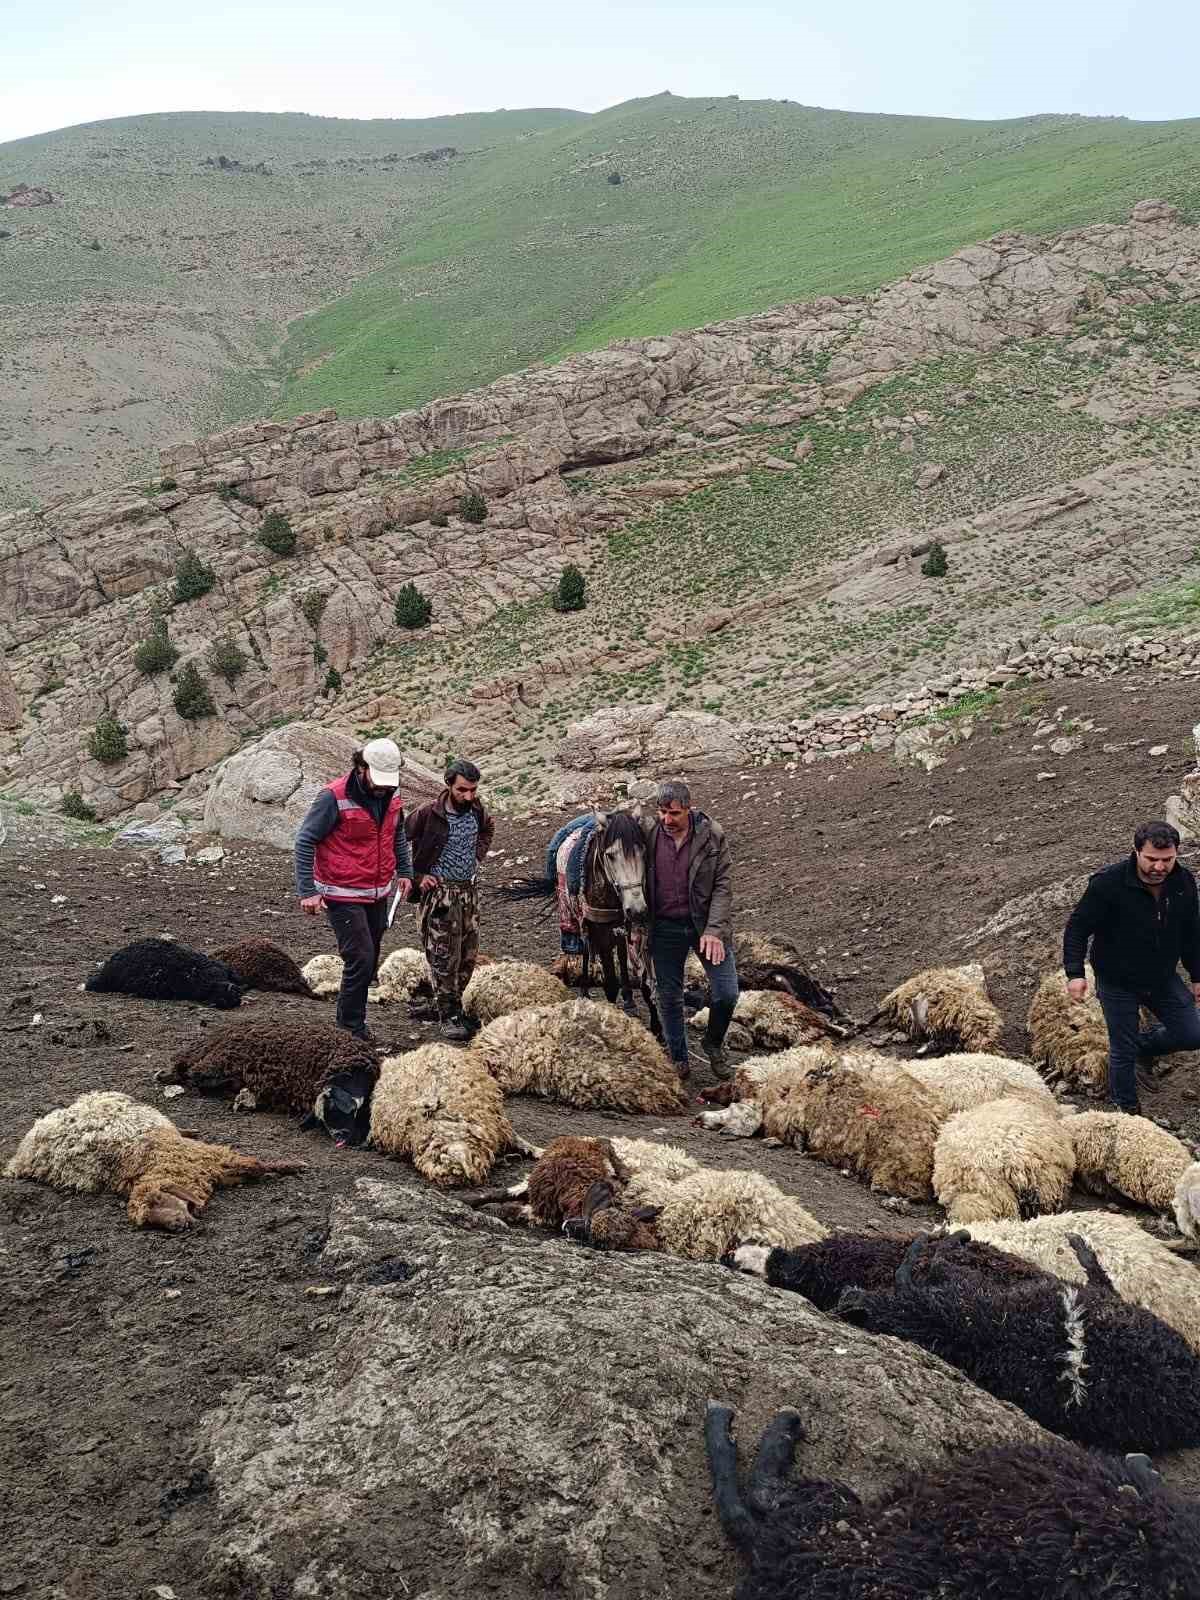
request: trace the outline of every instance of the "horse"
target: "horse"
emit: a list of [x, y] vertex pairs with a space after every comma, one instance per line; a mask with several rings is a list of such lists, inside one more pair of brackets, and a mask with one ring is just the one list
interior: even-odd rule
[[[561, 930], [582, 939], [582, 969], [578, 986], [583, 999], [591, 996], [591, 956], [599, 958], [605, 999], [614, 1004], [620, 994], [623, 1009], [630, 1015], [638, 1015], [633, 989], [633, 978], [645, 1000], [654, 1037], [661, 1038], [661, 1026], [650, 983], [647, 943], [648, 924], [646, 840], [636, 814], [626, 810], [595, 814], [594, 825], [585, 838], [569, 835], [559, 849], [556, 875], [519, 879], [496, 890], [502, 899], [515, 900], [530, 898], [557, 899]], [[577, 893], [569, 889], [566, 878], [568, 857], [576, 850], [583, 851], [582, 864], [576, 863], [580, 886]]]

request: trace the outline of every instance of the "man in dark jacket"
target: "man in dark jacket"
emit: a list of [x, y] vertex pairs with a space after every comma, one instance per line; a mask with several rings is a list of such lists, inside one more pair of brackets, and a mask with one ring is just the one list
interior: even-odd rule
[[660, 785], [657, 797], [657, 821], [644, 826], [647, 838], [647, 900], [651, 920], [650, 953], [653, 961], [658, 1008], [668, 1050], [682, 1078], [689, 1074], [689, 1059], [683, 1007], [684, 973], [688, 952], [695, 949], [704, 967], [710, 987], [709, 1022], [701, 1045], [717, 1078], [729, 1078], [731, 1069], [723, 1044], [739, 993], [732, 943], [732, 897], [730, 853], [723, 829], [701, 811], [692, 809], [689, 785], [673, 780]]
[[371, 1040], [365, 1021], [367, 992], [377, 970], [382, 939], [387, 925], [388, 897], [396, 883], [402, 900], [410, 893], [413, 871], [399, 786], [402, 757], [398, 746], [389, 739], [374, 739], [352, 755], [352, 771], [319, 791], [302, 823], [295, 842], [295, 877], [302, 912], [315, 916], [324, 908], [344, 964], [336, 1015], [337, 1024], [359, 1037]]
[[[1071, 999], [1083, 1000], [1087, 988], [1084, 966], [1088, 940], [1092, 940], [1091, 959], [1109, 1038], [1109, 1095], [1117, 1110], [1139, 1113], [1136, 1073], [1138, 1056], [1154, 1057], [1174, 1051], [1200, 1048], [1200, 907], [1195, 876], [1178, 862], [1179, 833], [1166, 822], [1150, 822], [1136, 829], [1133, 854], [1091, 876], [1085, 893], [1070, 916], [1064, 935], [1064, 965]], [[1145, 1033], [1139, 1033], [1139, 1006], [1157, 1016], [1159, 1025]], [[1192, 982], [1185, 984], [1176, 971], [1181, 960]]]
[[413, 853], [413, 872], [420, 891], [422, 938], [433, 978], [442, 1036], [454, 1040], [469, 1039], [471, 1031], [462, 1010], [462, 995], [473, 973], [478, 947], [479, 914], [476, 881], [478, 864], [485, 859], [494, 835], [494, 823], [476, 796], [481, 773], [470, 761], [456, 760], [446, 769], [443, 794], [414, 811], [406, 826]]

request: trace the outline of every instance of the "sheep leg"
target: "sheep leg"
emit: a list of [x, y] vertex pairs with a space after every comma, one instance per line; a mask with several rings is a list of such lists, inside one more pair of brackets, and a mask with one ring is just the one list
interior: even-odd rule
[[522, 1137], [514, 1133], [508, 1142], [507, 1149], [512, 1153], [535, 1160], [539, 1159], [544, 1153], [544, 1147], [538, 1147]]
[[472, 1195], [459, 1195], [460, 1200], [471, 1209], [478, 1209], [484, 1206], [502, 1204], [514, 1199], [524, 1198], [528, 1192], [528, 1179], [511, 1186], [482, 1190]]
[[711, 1400], [707, 1401], [705, 1423], [705, 1444], [714, 1497], [719, 1518], [728, 1538], [740, 1549], [748, 1552], [754, 1545], [757, 1531], [752, 1515], [742, 1500], [737, 1479], [738, 1452], [732, 1433], [734, 1414], [731, 1408]]
[[1066, 1239], [1086, 1273], [1086, 1280], [1089, 1287], [1100, 1287], [1120, 1297], [1106, 1270], [1093, 1249], [1081, 1235], [1071, 1233]]
[[918, 1235], [912, 1242], [896, 1270], [894, 1277], [895, 1286], [900, 1289], [909, 1290], [914, 1287], [913, 1268], [927, 1242], [925, 1235]]
[[529, 1205], [510, 1201], [498, 1204], [494, 1203], [476, 1205], [472, 1208], [479, 1210], [484, 1214], [495, 1218], [510, 1226], [531, 1226], [533, 1221], [532, 1209]]
[[804, 1436], [801, 1416], [795, 1409], [785, 1408], [779, 1411], [763, 1432], [751, 1471], [747, 1498], [753, 1511], [761, 1515], [768, 1515], [776, 1509], [787, 1490], [789, 1473], [794, 1461], [797, 1442]]

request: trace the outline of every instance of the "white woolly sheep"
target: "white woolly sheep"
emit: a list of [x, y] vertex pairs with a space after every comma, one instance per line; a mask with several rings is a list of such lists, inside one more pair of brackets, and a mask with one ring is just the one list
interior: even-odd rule
[[1108, 1198], [1118, 1197], [1165, 1213], [1174, 1207], [1177, 1186], [1193, 1159], [1188, 1147], [1148, 1118], [1116, 1112], [1092, 1111], [1067, 1118], [1063, 1125], [1074, 1148], [1077, 1182], [1087, 1191]]
[[223, 1145], [209, 1144], [183, 1135], [163, 1113], [116, 1091], [92, 1091], [35, 1121], [5, 1169], [6, 1176], [42, 1182], [58, 1189], [89, 1193], [112, 1192], [127, 1196], [127, 1212], [131, 1223], [177, 1231], [190, 1227], [217, 1187], [231, 1187], [269, 1175], [293, 1174], [306, 1170], [305, 1163], [288, 1161], [264, 1162]]
[[343, 964], [340, 958], [336, 954], [322, 953], [311, 958], [301, 969], [302, 976], [313, 993], [321, 998], [335, 995], [339, 992], [342, 980]]
[[1063, 1208], [1074, 1176], [1074, 1152], [1063, 1122], [1044, 1114], [1027, 1101], [1001, 1099], [951, 1116], [938, 1135], [933, 1154], [933, 1191], [951, 1221], [963, 1223], [1017, 1219]]
[[1001, 1015], [988, 997], [982, 968], [974, 962], [958, 968], [929, 968], [902, 983], [885, 996], [872, 1020], [884, 1019], [908, 1032], [910, 1038], [951, 1051], [989, 1052], [999, 1040], [1003, 1025]]
[[1072, 1211], [1020, 1221], [969, 1223], [963, 1225], [972, 1238], [1018, 1256], [1070, 1282], [1082, 1284], [1087, 1277], [1067, 1239], [1071, 1235], [1079, 1235], [1092, 1247], [1117, 1292], [1127, 1301], [1142, 1306], [1179, 1331], [1192, 1347], [1200, 1352], [1200, 1302], [1196, 1268], [1158, 1240], [1146, 1233], [1134, 1219], [1101, 1211]]
[[1049, 1080], [1063, 1083], [1069, 1089], [1095, 1097], [1106, 1095], [1108, 1083], [1108, 1038], [1103, 1013], [1095, 994], [1095, 979], [1091, 969], [1086, 968], [1088, 987], [1084, 1000], [1075, 1001], [1068, 995], [1066, 974], [1060, 969], [1043, 978], [1031, 1002], [1027, 1020], [1032, 1058], [1045, 1066]]
[[582, 1108], [591, 1107], [657, 1115], [682, 1115], [688, 1100], [676, 1072], [660, 1046], [641, 1023], [610, 1004], [575, 999], [565, 1004], [534, 1007], [499, 1017], [479, 1031], [470, 1047], [505, 1093], [528, 1093]]
[[911, 1059], [903, 1063], [906, 1071], [938, 1095], [949, 1115], [971, 1109], [997, 1099], [1023, 1099], [1039, 1107], [1046, 1115], [1057, 1116], [1060, 1111], [1052, 1093], [1034, 1067], [1026, 1063], [987, 1053], [964, 1052], [952, 1055]]
[[[754, 1171], [723, 1171], [702, 1168], [674, 1182], [658, 1181], [658, 1199], [652, 1203], [634, 1204], [631, 1197], [614, 1190], [609, 1204], [601, 1194], [593, 1195], [585, 1212], [588, 1241], [600, 1248], [655, 1248], [696, 1261], [717, 1261], [748, 1239], [793, 1248], [825, 1238], [827, 1230], [795, 1199], [762, 1174]], [[647, 1226], [655, 1244], [641, 1243]]]
[[431, 1043], [383, 1060], [371, 1103], [369, 1143], [388, 1155], [406, 1157], [428, 1181], [442, 1187], [480, 1183], [505, 1148], [533, 1154], [530, 1147], [517, 1139], [505, 1113], [501, 1088], [472, 1054], [441, 1043]]
[[571, 999], [570, 991], [562, 981], [543, 967], [524, 961], [497, 961], [479, 969], [474, 973], [463, 994], [463, 1010], [484, 1024], [512, 1012], [533, 1007], [563, 1004]]
[[1176, 1225], [1182, 1235], [1190, 1239], [1200, 1238], [1200, 1162], [1192, 1162], [1179, 1177], [1173, 1201], [1173, 1207]]
[[424, 950], [408, 947], [400, 947], [391, 951], [380, 963], [374, 983], [368, 992], [368, 1000], [374, 1003], [403, 1003], [419, 998], [431, 998], [433, 993], [432, 978]]
[[[845, 1037], [847, 1030], [786, 993], [769, 990], [750, 990], [739, 993], [727, 1041], [731, 1048], [773, 1050], [814, 1043], [824, 1039]], [[702, 1031], [708, 1026], [709, 1012], [705, 1007], [690, 1018], [689, 1027]]]

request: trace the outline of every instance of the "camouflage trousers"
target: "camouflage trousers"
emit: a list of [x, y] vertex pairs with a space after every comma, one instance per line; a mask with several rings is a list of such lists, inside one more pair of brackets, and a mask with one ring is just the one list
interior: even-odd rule
[[422, 940], [432, 976], [439, 1014], [445, 1019], [459, 1012], [463, 993], [473, 973], [478, 949], [479, 914], [476, 883], [463, 881], [443, 881], [421, 898], [421, 926]]

